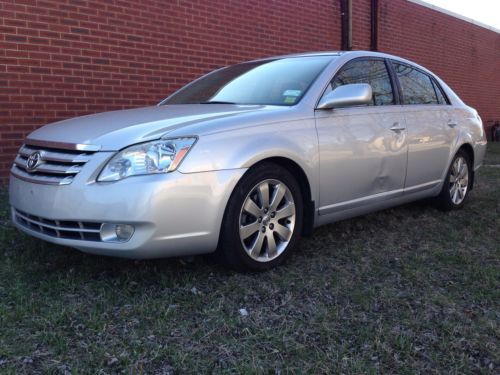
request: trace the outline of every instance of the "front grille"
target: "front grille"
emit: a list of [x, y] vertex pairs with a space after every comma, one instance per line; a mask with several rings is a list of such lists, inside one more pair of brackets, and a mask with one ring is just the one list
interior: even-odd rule
[[[83, 167], [90, 159], [94, 151], [81, 151], [73, 149], [63, 149], [29, 144], [25, 144], [20, 149], [12, 167], [11, 173], [18, 178], [32, 182], [53, 185], [66, 185], [70, 184]], [[31, 155], [36, 157], [37, 161], [30, 169], [28, 161]]]
[[55, 238], [80, 240], [89, 241], [101, 241], [100, 234], [101, 223], [92, 222], [72, 221], [54, 220], [32, 215], [13, 208], [16, 223], [26, 228]]

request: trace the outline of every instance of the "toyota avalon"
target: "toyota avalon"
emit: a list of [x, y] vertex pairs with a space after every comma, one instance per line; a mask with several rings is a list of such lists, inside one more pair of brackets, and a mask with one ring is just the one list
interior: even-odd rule
[[31, 133], [22, 145], [11, 169], [10, 200], [13, 221], [19, 229], [38, 238], [91, 253], [132, 258], [152, 258], [218, 252], [228, 265], [239, 270], [265, 270], [282, 263], [296, 247], [299, 236], [311, 234], [314, 227], [423, 198], [431, 197], [444, 210], [458, 209], [463, 206], [474, 184], [475, 173], [482, 163], [486, 142], [481, 120], [476, 111], [464, 103], [445, 82], [425, 68], [402, 58], [380, 53], [357, 51], [310, 53], [260, 59], [219, 69], [192, 82], [154, 106], [94, 114], [49, 124]]

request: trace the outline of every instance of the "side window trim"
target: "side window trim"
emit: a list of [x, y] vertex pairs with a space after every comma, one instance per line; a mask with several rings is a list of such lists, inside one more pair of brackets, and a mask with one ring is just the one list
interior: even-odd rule
[[438, 96], [437, 88], [433, 79], [431, 78], [433, 77], [429, 77], [431, 84], [433, 88], [434, 92], [438, 105], [442, 105], [444, 103], [441, 103], [440, 98], [439, 94]]
[[[450, 105], [451, 103], [446, 93], [438, 82], [435, 77], [431, 76], [431, 79], [433, 83], [435, 90], [440, 92], [442, 97], [445, 99], [445, 103], [439, 103], [445, 105]], [[436, 94], [439, 101], [439, 94], [438, 96], [436, 91]]]
[[[390, 82], [393, 95], [393, 103], [389, 105], [397, 105], [399, 102], [399, 92], [395, 86], [395, 81], [393, 81], [391, 70], [388, 65], [389, 65], [386, 58], [374, 56], [360, 56], [362, 57], [357, 57], [350, 60], [344, 63], [332, 76], [323, 90], [317, 101], [316, 106], [321, 100], [325, 94], [329, 86], [343, 70], [347, 65], [354, 62], [363, 61], [383, 61], [386, 67]], [[366, 106], [369, 108], [372, 106]]]
[[393, 60], [389, 59], [385, 59], [386, 66], [388, 70], [390, 77], [395, 99], [395, 104], [398, 105], [403, 105], [403, 97], [401, 87], [396, 73], [393, 64]]

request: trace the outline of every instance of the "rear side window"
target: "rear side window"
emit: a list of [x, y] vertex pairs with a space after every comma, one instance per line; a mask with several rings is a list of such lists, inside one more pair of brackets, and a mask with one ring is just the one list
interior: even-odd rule
[[343, 66], [331, 82], [325, 94], [342, 85], [358, 83], [367, 83], [371, 85], [373, 92], [373, 97], [371, 105], [377, 106], [394, 104], [394, 97], [389, 74], [385, 62], [382, 60], [356, 60], [349, 62]]
[[408, 104], [412, 105], [417, 104], [439, 104], [438, 98], [431, 77], [420, 71], [405, 64], [400, 64], [396, 62], [393, 62], [394, 68], [401, 87], [403, 99], [403, 104]]

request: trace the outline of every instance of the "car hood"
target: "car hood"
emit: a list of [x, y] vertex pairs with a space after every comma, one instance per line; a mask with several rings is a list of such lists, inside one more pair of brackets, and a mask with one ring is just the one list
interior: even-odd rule
[[[252, 105], [201, 104], [197, 105], [165, 105], [107, 112], [84, 116], [56, 122], [45, 126], [35, 131], [28, 136], [28, 140], [71, 143], [100, 146], [101, 151], [116, 151], [129, 145], [156, 139], [171, 134], [177, 136], [198, 135], [217, 131], [221, 124], [227, 128], [232, 123], [236, 125], [242, 123], [242, 118], [263, 118], [263, 113], [282, 111], [288, 107]], [[234, 117], [238, 117], [238, 121], [231, 121]]]

